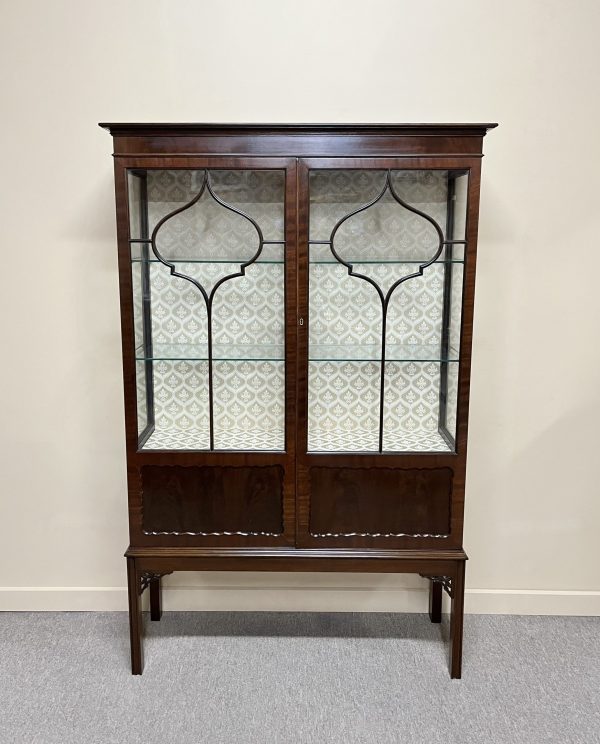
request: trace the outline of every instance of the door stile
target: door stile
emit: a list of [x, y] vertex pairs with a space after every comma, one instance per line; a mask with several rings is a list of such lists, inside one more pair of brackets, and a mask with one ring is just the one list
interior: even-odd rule
[[298, 357], [297, 346], [297, 271], [298, 237], [297, 231], [298, 221], [297, 158], [287, 160], [285, 168], [285, 238], [286, 242], [284, 256], [285, 356], [285, 439], [286, 475], [284, 487], [283, 504], [284, 538], [287, 545], [294, 546], [296, 539], [296, 468], [297, 446], [297, 361]]
[[297, 299], [298, 307], [298, 318], [296, 322], [298, 363], [297, 368], [297, 405], [296, 409], [297, 425], [296, 488], [296, 546], [304, 545], [304, 535], [308, 532], [309, 512], [309, 497], [305, 466], [308, 438], [308, 337], [309, 319], [308, 296], [308, 247], [309, 225], [309, 170], [305, 162], [300, 158], [297, 168], [298, 238], [297, 237], [298, 285]]

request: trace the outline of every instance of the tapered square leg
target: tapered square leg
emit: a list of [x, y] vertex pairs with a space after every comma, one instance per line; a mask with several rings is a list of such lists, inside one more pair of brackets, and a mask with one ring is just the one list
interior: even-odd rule
[[127, 562], [129, 609], [130, 641], [131, 653], [131, 666], [133, 675], [141, 675], [143, 670], [142, 619], [141, 589], [140, 578], [136, 564], [135, 558], [127, 557]]
[[429, 616], [432, 623], [441, 623], [442, 609], [442, 592], [443, 588], [441, 582], [435, 581], [430, 581], [429, 602]]
[[150, 595], [150, 617], [152, 621], [159, 621], [162, 616], [162, 593], [161, 578], [157, 577], [151, 580], [149, 585]]
[[451, 678], [460, 680], [462, 671], [462, 651], [463, 629], [464, 605], [465, 561], [458, 561], [456, 564], [455, 574], [452, 579], [451, 619], [450, 634], [450, 664]]

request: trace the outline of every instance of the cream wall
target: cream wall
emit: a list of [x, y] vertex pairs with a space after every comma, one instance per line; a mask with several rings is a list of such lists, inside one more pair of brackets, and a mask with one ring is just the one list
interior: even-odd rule
[[[595, 131], [600, 114], [599, 4], [594, 0], [469, 0], [414, 2], [395, 0], [214, 1], [188, 0], [107, 0], [100, 2], [4, 0], [0, 20], [0, 73], [2, 80], [1, 268], [0, 455], [0, 607], [11, 609], [112, 609], [125, 607], [126, 488], [111, 149], [110, 136], [95, 125], [99, 121], [325, 121], [424, 122], [500, 121], [485, 141], [473, 373], [465, 544], [469, 553], [467, 606], [470, 611], [600, 613], [600, 489], [598, 482], [600, 399], [600, 247], [600, 138]], [[421, 579], [377, 576], [217, 574], [171, 577], [167, 607], [422, 610], [425, 601]]]

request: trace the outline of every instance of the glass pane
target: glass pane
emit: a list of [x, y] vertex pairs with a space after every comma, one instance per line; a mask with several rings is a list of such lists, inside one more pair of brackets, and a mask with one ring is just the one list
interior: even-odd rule
[[[334, 245], [337, 255], [346, 263], [360, 264], [365, 261], [369, 262], [370, 268], [367, 274], [377, 280], [377, 284], [386, 292], [392, 282], [403, 275], [400, 270], [401, 262], [411, 262], [424, 263], [434, 259], [439, 246], [439, 237], [434, 225], [416, 214], [408, 211], [400, 206], [388, 189], [375, 205], [350, 217], [341, 224], [335, 235]], [[412, 263], [407, 266], [407, 273], [414, 273], [415, 267]]]
[[[211, 187], [219, 199], [249, 215], [259, 224], [265, 240], [281, 241], [285, 240], [284, 229], [284, 182], [285, 176], [283, 171], [210, 170]], [[155, 170], [148, 173], [149, 230], [152, 231], [158, 221], [179, 207], [185, 205], [197, 195], [205, 170]], [[225, 224], [228, 232], [236, 233], [232, 225], [228, 222], [220, 209], [206, 200], [204, 213], [191, 213], [189, 221], [193, 222], [195, 217], [197, 227], [201, 230]]]
[[169, 268], [158, 262], [150, 266], [150, 284], [152, 299], [152, 351], [162, 345], [184, 346], [191, 345], [201, 348], [205, 359], [207, 352], [208, 329], [206, 304], [202, 295], [196, 286], [183, 278], [171, 276]]
[[138, 174], [129, 170], [128, 174], [129, 214], [130, 237], [134, 239], [145, 237], [142, 233], [144, 225], [142, 221], [143, 199], [142, 193], [145, 187], [143, 178]]
[[285, 187], [283, 171], [211, 171], [211, 180], [213, 188], [219, 198], [253, 218], [260, 227], [265, 240], [274, 241], [284, 241], [285, 237], [284, 214], [284, 191]]
[[445, 426], [448, 433], [454, 440], [456, 436], [458, 388], [459, 368], [457, 364], [450, 364], [447, 370], [447, 406], [445, 416]]
[[[138, 215], [131, 225], [132, 276], [148, 274], [150, 340], [135, 335], [139, 387], [146, 378], [141, 372], [151, 366], [150, 385], [154, 429], [142, 447], [146, 449], [200, 449], [271, 450], [284, 448], [284, 215], [285, 175], [284, 171], [148, 170], [138, 178], [130, 176], [130, 215]], [[134, 304], [140, 305], [139, 279], [134, 289]], [[208, 381], [212, 364], [212, 386]]]
[[[134, 336], [136, 349], [145, 350], [144, 337], [143, 292], [143, 264], [137, 264], [132, 267], [133, 304], [134, 324]], [[147, 362], [139, 360], [136, 364], [136, 384], [138, 431], [138, 437], [142, 435], [149, 423], [149, 416], [147, 395], [148, 391], [146, 368]], [[137, 353], [135, 359], [139, 359]]]
[[310, 451], [377, 451], [378, 441], [380, 371], [378, 365], [368, 362], [381, 358], [381, 319], [380, 304], [376, 289], [367, 283], [349, 277], [347, 269], [336, 261], [328, 264], [313, 260], [310, 252], [309, 275], [309, 370], [308, 447]]
[[335, 225], [339, 220], [377, 197], [385, 183], [385, 171], [347, 170], [315, 170], [310, 173], [310, 211], [309, 232], [311, 240], [328, 240]]
[[153, 383], [154, 387], [155, 430], [144, 445], [144, 449], [208, 449], [210, 445], [209, 428], [208, 383], [208, 362], [168, 361], [154, 361]]
[[[445, 170], [395, 170], [391, 172], [392, 185], [398, 197], [435, 220], [445, 234], [448, 202], [448, 186], [449, 172]], [[403, 214], [404, 228], [409, 231], [412, 237], [411, 242], [418, 245], [419, 241], [418, 236], [425, 230], [426, 222], [417, 214]]]
[[[147, 311], [149, 277], [148, 266], [138, 262], [132, 268], [134, 335], [136, 349], [143, 349], [145, 357], [149, 337], [148, 334], [150, 321]], [[146, 360], [136, 364], [136, 392], [138, 437], [142, 437], [151, 423], [151, 386], [152, 372], [151, 361]], [[130, 233], [138, 237], [142, 235], [145, 227], [144, 218], [144, 200], [143, 196], [145, 187], [143, 178], [131, 171], [128, 175]], [[147, 247], [139, 246], [140, 256], [147, 254]]]
[[371, 451], [375, 452], [448, 451], [454, 448], [464, 252], [463, 236], [466, 210], [466, 175], [462, 172], [427, 170], [357, 171], [315, 170], [310, 173], [308, 451]]
[[[448, 269], [447, 277], [449, 300], [449, 308], [447, 328], [449, 353], [453, 354], [458, 358], [460, 346], [461, 332], [462, 304], [464, 265], [460, 264], [452, 264]], [[458, 390], [458, 365], [450, 364], [441, 366], [442, 374], [447, 376], [446, 385], [447, 389], [445, 410], [440, 417], [441, 422], [445, 427], [449, 436], [454, 439], [456, 435], [456, 425]]]
[[452, 240], [466, 240], [466, 223], [467, 207], [468, 185], [468, 175], [465, 173], [457, 173], [454, 179], [454, 201], [455, 205], [454, 212]]
[[308, 447], [309, 451], [378, 451], [380, 373], [379, 364], [371, 362], [346, 361], [332, 362], [317, 362], [309, 361]]
[[[449, 354], [454, 354], [457, 358], [460, 351], [464, 270], [464, 264], [453, 259], [464, 256], [464, 244], [447, 245], [446, 252], [447, 262], [445, 274], [445, 290], [447, 297], [447, 310], [444, 326]], [[441, 369], [441, 397], [440, 426], [452, 442], [456, 437], [459, 367], [455, 364], [442, 364]], [[468, 186], [468, 174], [458, 172], [448, 181], [454, 207], [451, 214], [449, 240], [466, 240], [466, 229]]]
[[[402, 451], [448, 451], [448, 445], [439, 430], [439, 408], [441, 369], [441, 364], [434, 362], [412, 362], [408, 363], [386, 362], [384, 408], [383, 450], [387, 452]], [[447, 365], [455, 370], [459, 367], [455, 362]]]
[[214, 367], [215, 409], [215, 448], [222, 450], [283, 450], [285, 446], [283, 421], [285, 406], [285, 370], [283, 361], [218, 361]]

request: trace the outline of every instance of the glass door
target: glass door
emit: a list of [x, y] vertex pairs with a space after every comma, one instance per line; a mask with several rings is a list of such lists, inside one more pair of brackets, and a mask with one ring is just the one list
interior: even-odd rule
[[118, 215], [128, 455], [132, 532], [138, 545], [176, 544], [180, 546], [293, 546], [295, 527], [296, 264], [296, 159], [290, 158], [195, 156], [139, 157], [117, 164], [117, 193], [126, 196]]
[[[308, 538], [318, 537], [366, 537], [445, 536], [449, 531], [449, 489], [443, 473], [433, 491], [414, 469], [409, 485], [398, 482], [402, 475], [386, 475], [383, 469], [409, 467], [411, 455], [455, 453], [461, 316], [466, 236], [468, 173], [463, 169], [425, 169], [373, 166], [366, 168], [321, 166], [314, 160], [303, 170], [308, 218], [305, 261], [301, 261], [300, 287], [305, 287], [305, 303], [301, 310], [300, 326], [307, 325], [301, 354], [306, 356], [305, 385], [298, 396], [304, 424], [299, 443], [299, 481]], [[417, 504], [414, 494], [421, 488], [426, 503]], [[400, 494], [411, 491], [410, 504]], [[424, 515], [415, 519], [415, 509]]]
[[129, 169], [128, 192], [135, 337], [138, 432], [139, 450], [245, 451], [282, 451], [286, 449], [285, 352], [285, 212], [286, 170], [275, 170], [205, 168], [189, 169]]
[[313, 170], [310, 175], [309, 254], [309, 281], [308, 452], [389, 452], [452, 451], [454, 447], [464, 245], [466, 174], [439, 170]]

